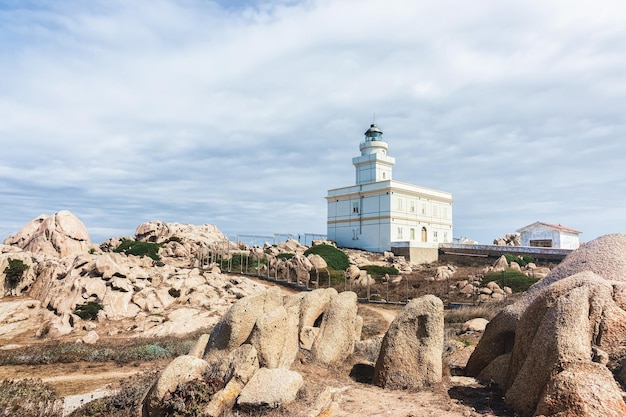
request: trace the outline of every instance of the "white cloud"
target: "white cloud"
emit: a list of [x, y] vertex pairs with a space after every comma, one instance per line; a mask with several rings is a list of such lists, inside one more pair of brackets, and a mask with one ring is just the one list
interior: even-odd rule
[[13, 233], [37, 215], [70, 208], [86, 223], [96, 241], [109, 237], [108, 231], [132, 233], [138, 224], [151, 219], [214, 224], [230, 232], [325, 232], [325, 190], [354, 183], [352, 159], [374, 112], [396, 159], [395, 179], [453, 192], [456, 233], [485, 242], [537, 220], [560, 223], [583, 231], [585, 239], [626, 229], [618, 210], [625, 205], [625, 175], [621, 169], [624, 151], [626, 89], [625, 10], [618, 1], [478, 1], [463, 7], [452, 1], [359, 1], [211, 2], [191, 0], [144, 1], [38, 2], [29, 8], [0, 7], [0, 190], [3, 196], [0, 232]]

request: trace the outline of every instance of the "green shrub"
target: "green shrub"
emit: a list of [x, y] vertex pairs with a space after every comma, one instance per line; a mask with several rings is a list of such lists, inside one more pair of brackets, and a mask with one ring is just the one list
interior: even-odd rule
[[345, 276], [344, 271], [340, 270], [341, 271], [330, 269], [326, 270], [318, 270], [319, 278], [319, 282], [320, 286], [327, 286], [329, 282], [329, 276], [330, 278], [330, 286], [334, 286], [342, 284], [345, 282]]
[[277, 259], [288, 260], [294, 257], [296, 255], [292, 253], [279, 253], [276, 257]]
[[506, 253], [508, 254], [504, 254], [505, 258], [510, 265], [511, 262], [515, 262], [517, 263], [522, 267], [526, 266], [527, 264], [532, 263], [534, 262], [534, 258], [531, 256], [524, 255], [524, 256], [510, 254]]
[[375, 265], [365, 265], [358, 268], [365, 270], [373, 277], [382, 277], [386, 274], [392, 276], [396, 276], [401, 273], [394, 267], [383, 266]]
[[240, 270], [242, 266], [249, 265], [250, 261], [248, 255], [244, 254], [237, 253], [232, 255], [230, 259], [222, 259], [221, 264], [222, 269], [226, 270], [230, 263], [231, 270]]
[[310, 254], [316, 254], [322, 257], [326, 262], [329, 268], [336, 270], [344, 271], [349, 267], [349, 263], [347, 255], [342, 251], [331, 245], [321, 244], [323, 245], [317, 245], [310, 248], [305, 251], [304, 254], [306, 256]]
[[8, 290], [15, 289], [22, 281], [24, 276], [24, 272], [30, 267], [21, 260], [19, 259], [9, 259], [7, 267], [3, 271], [6, 277], [5, 284]]
[[147, 256], [151, 258], [156, 261], [160, 261], [160, 257], [158, 254], [159, 249], [164, 245], [162, 244], [150, 242], [144, 242], [136, 241], [128, 239], [123, 239], [121, 244], [113, 251], [119, 253], [124, 253], [128, 255], [133, 255], [142, 257]]
[[98, 312], [103, 308], [99, 303], [95, 302], [87, 302], [89, 303], [77, 305], [74, 313], [84, 320], [93, 320], [97, 319]]
[[57, 394], [52, 387], [38, 379], [24, 379], [22, 380], [5, 380], [0, 382], [0, 417], [19, 416], [27, 417], [30, 416], [42, 416], [61, 417], [63, 409], [63, 401], [58, 398]]
[[484, 278], [484, 282], [494, 281], [502, 288], [506, 286], [511, 288], [514, 293], [523, 292], [527, 290], [530, 286], [538, 281], [538, 279], [527, 276], [520, 272], [513, 269], [507, 269], [506, 271], [489, 273]]

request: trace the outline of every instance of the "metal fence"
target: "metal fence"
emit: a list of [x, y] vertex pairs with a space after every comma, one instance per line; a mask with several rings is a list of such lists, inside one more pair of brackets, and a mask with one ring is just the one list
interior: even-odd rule
[[[285, 254], [270, 254], [258, 245], [247, 247], [242, 246], [243, 241], [235, 242], [226, 240], [215, 243], [197, 255], [197, 265], [203, 268], [219, 267], [223, 272], [247, 276], [252, 276], [302, 291], [310, 291], [316, 289], [333, 287], [340, 291], [354, 291], [361, 301], [366, 301], [397, 304], [407, 302], [411, 296], [409, 278], [405, 276], [400, 276], [387, 280], [379, 278], [375, 279], [368, 274], [366, 280], [356, 280], [346, 279], [345, 271], [334, 271], [327, 268], [318, 268], [296, 255], [290, 258]], [[241, 238], [251, 239], [266, 243], [268, 238], [273, 238], [277, 235], [237, 235]]]

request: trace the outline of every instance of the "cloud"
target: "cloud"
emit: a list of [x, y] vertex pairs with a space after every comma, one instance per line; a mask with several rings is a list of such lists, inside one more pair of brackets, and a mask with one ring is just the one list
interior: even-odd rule
[[374, 112], [396, 161], [395, 179], [453, 192], [455, 233], [485, 242], [538, 220], [562, 224], [583, 231], [585, 240], [608, 232], [625, 232], [619, 209], [625, 205], [626, 174], [621, 169], [624, 151], [626, 84], [623, 75], [626, 65], [624, 10], [619, 2], [511, 1], [480, 0], [465, 8], [452, 1], [264, 1], [218, 2], [191, 0], [161, 0], [150, 2], [92, 1], [6, 3], [0, 10], [0, 190], [3, 194], [0, 233], [12, 234], [37, 215], [70, 209], [84, 221], [96, 242], [118, 234], [131, 235], [138, 224], [153, 219], [201, 224], [212, 223], [232, 233], [325, 233], [326, 190], [354, 183], [352, 160]]

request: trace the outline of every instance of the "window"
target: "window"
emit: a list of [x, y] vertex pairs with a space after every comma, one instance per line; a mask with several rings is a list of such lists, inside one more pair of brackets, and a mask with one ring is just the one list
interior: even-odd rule
[[439, 206], [435, 205], [433, 207], [433, 216], [436, 216], [434, 217], [438, 216], [438, 207]]
[[356, 214], [360, 213], [359, 212], [359, 202], [353, 202], [353, 208], [352, 212]]
[[436, 242], [438, 241], [438, 233], [439, 232], [435, 231], [433, 233], [433, 241]]
[[397, 239], [402, 239], [402, 227], [398, 227], [397, 230]]
[[422, 214], [425, 215], [426, 215], [426, 204], [422, 204]]
[[446, 242], [447, 244], [448, 240], [448, 233], [446, 232], [444, 232], [444, 242]]
[[415, 211], [415, 201], [412, 200], [410, 204], [410, 210], [413, 214]]
[[402, 200], [401, 198], [397, 198], [397, 210], [401, 210], [403, 209], [403, 205]]
[[410, 238], [411, 240], [415, 240], [415, 230], [416, 229], [412, 228], [410, 230]]
[[421, 238], [422, 242], [427, 242], [427, 230], [424, 226], [421, 231]]
[[355, 240], [358, 240], [358, 231], [357, 229], [353, 229], [353, 238], [351, 239]]
[[530, 240], [530, 242], [529, 242], [531, 247], [545, 247], [549, 248], [552, 247], [552, 239], [544, 239], [542, 240]]

